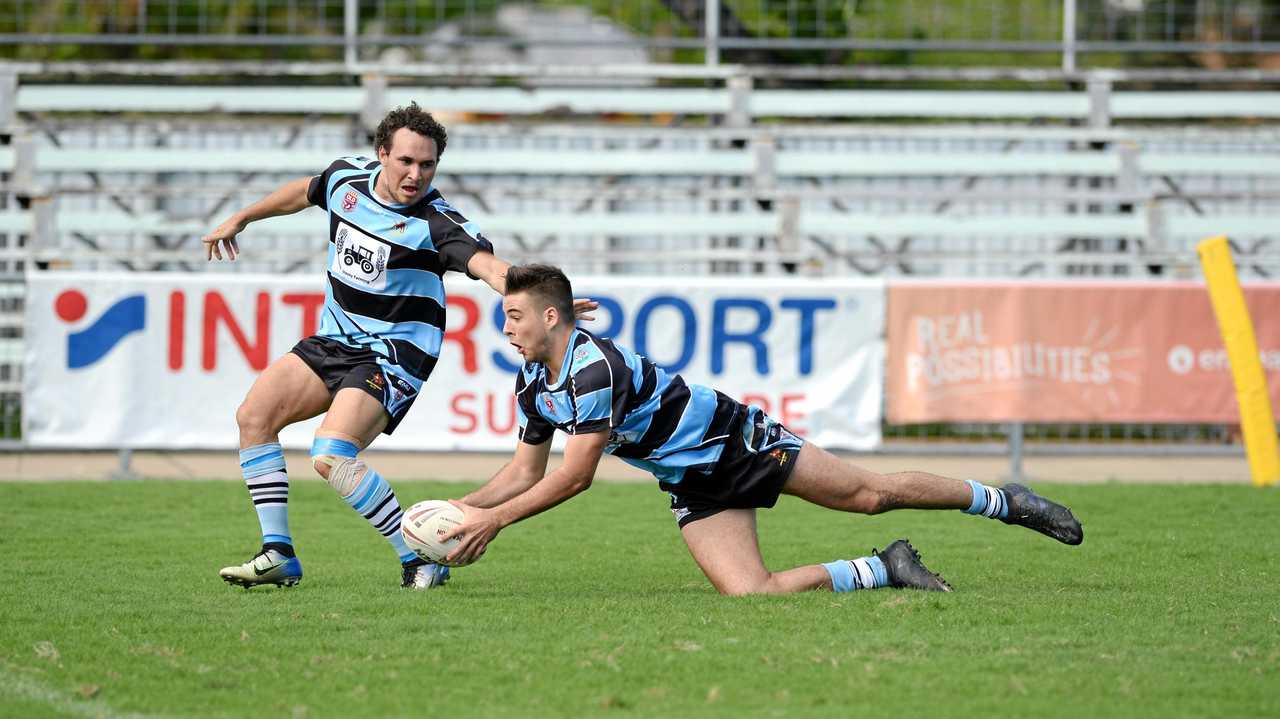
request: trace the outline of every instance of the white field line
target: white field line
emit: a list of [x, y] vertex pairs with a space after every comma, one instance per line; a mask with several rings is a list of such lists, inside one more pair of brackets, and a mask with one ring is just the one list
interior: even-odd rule
[[51, 688], [34, 679], [20, 675], [7, 666], [0, 666], [0, 696], [4, 695], [27, 700], [42, 704], [63, 715], [93, 719], [159, 719], [159, 715], [147, 715], [114, 711], [107, 703], [100, 699], [87, 700], [76, 698], [72, 694]]

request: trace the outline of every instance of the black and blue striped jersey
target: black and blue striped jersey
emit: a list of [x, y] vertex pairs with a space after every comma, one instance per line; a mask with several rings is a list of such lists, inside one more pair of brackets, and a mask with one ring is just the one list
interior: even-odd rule
[[419, 380], [427, 379], [438, 358], [444, 334], [446, 300], [441, 276], [448, 270], [465, 272], [469, 259], [478, 251], [492, 251], [492, 247], [475, 226], [449, 205], [434, 187], [414, 204], [402, 205], [379, 200], [373, 190], [382, 167], [378, 161], [360, 157], [346, 157], [335, 161], [309, 184], [307, 196], [311, 203], [327, 210], [330, 228], [325, 303], [317, 335], [378, 353]]
[[521, 441], [537, 445], [550, 440], [556, 428], [573, 435], [609, 431], [609, 440], [605, 451], [655, 475], [662, 482], [678, 484], [688, 471], [709, 472], [719, 460], [739, 405], [726, 395], [704, 386], [686, 384], [679, 375], [669, 374], [641, 355], [578, 328], [570, 338], [556, 384], [548, 384], [545, 364], [525, 363], [517, 377], [516, 392]]

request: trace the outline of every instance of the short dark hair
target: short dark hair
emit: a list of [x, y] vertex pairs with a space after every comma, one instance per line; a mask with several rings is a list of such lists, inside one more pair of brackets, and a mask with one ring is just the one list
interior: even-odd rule
[[508, 268], [505, 280], [505, 294], [512, 294], [527, 291], [546, 306], [555, 307], [559, 313], [562, 322], [574, 323], [573, 295], [571, 283], [564, 273], [557, 267], [545, 264], [529, 264], [525, 265], [514, 265]]
[[375, 149], [391, 150], [392, 137], [397, 130], [405, 128], [434, 140], [438, 158], [443, 155], [447, 140], [447, 130], [430, 113], [425, 111], [415, 102], [411, 102], [407, 107], [398, 107], [387, 114], [377, 127], [374, 138]]

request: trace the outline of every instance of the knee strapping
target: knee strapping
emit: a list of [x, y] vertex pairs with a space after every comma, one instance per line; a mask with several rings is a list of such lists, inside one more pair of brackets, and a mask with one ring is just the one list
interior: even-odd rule
[[[354, 444], [344, 440], [326, 437], [316, 437], [311, 448], [311, 457], [314, 462], [326, 465], [330, 468], [327, 479], [329, 483], [337, 490], [340, 486], [334, 482], [341, 478], [337, 475], [347, 475], [352, 473], [352, 468], [348, 467], [344, 472], [338, 472], [338, 468], [356, 462], [355, 458], [359, 448]], [[361, 469], [365, 468], [363, 463], [359, 463]], [[355, 485], [346, 494], [354, 490]], [[363, 470], [358, 475], [363, 477]]]
[[348, 497], [354, 493], [368, 472], [368, 467], [360, 460], [353, 458], [343, 458], [336, 464], [331, 466], [327, 481], [342, 497]]

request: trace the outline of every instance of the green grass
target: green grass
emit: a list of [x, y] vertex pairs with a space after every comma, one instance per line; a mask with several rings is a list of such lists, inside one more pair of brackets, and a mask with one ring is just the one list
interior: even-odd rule
[[[257, 538], [257, 524], [239, 482], [0, 483], [4, 583], [0, 584], [0, 715], [337, 716], [949, 716], [1275, 716], [1280, 713], [1279, 492], [1232, 486], [1056, 486], [1045, 492], [1072, 505], [1087, 527], [1086, 544], [1070, 549], [1027, 531], [952, 512], [897, 512], [871, 518], [836, 514], [789, 498], [761, 516], [762, 546], [772, 567], [850, 557], [905, 535], [958, 590], [949, 596], [891, 591], [739, 598], [717, 596], [686, 554], [660, 492], [648, 485], [600, 485], [555, 511], [505, 530], [481, 562], [458, 572], [448, 587], [423, 594], [400, 590], [394, 557], [382, 541], [319, 481], [296, 482], [290, 507], [307, 580], [292, 590], [230, 588], [216, 578], [217, 567], [249, 557]], [[459, 495], [464, 485], [398, 481], [403, 500]]]

